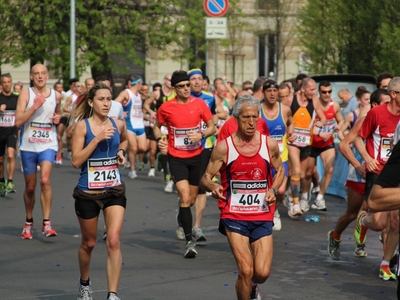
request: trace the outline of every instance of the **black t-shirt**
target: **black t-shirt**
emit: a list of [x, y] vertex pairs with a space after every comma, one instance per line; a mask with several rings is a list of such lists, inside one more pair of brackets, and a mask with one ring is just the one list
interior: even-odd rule
[[[5, 104], [6, 106], [6, 112], [9, 111], [13, 111], [14, 113], [14, 119], [15, 117], [15, 111], [17, 106], [17, 102], [19, 95], [15, 93], [11, 93], [8, 97], [2, 93], [0, 93], [0, 105]], [[13, 132], [15, 132], [16, 128], [15, 126], [13, 127], [1, 127], [0, 125], [0, 134], [3, 135], [9, 134]], [[0, 112], [0, 118], [8, 118], [7, 114]], [[2, 120], [0, 120], [0, 121], [4, 121]]]
[[377, 178], [375, 182], [375, 184], [388, 188], [389, 187], [398, 187], [400, 184], [400, 177], [398, 171], [399, 173], [400, 167], [400, 142], [398, 142], [393, 149], [393, 150], [388, 160]]

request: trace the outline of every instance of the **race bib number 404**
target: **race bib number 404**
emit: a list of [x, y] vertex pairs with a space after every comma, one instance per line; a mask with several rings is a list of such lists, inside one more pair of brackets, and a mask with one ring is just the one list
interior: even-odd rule
[[52, 129], [53, 125], [52, 123], [47, 123], [31, 122], [29, 129], [28, 137], [28, 141], [33, 143], [35, 142], [48, 143], [53, 141], [53, 133]]
[[15, 111], [6, 111], [8, 110], [0, 112], [0, 127], [13, 127], [15, 124]]
[[87, 165], [88, 163], [88, 189], [101, 189], [103, 188], [117, 186], [121, 184], [120, 175], [118, 167], [117, 158], [113, 157], [114, 158], [103, 158], [95, 159], [93, 158], [88, 160]]
[[268, 185], [266, 180], [262, 181], [253, 181], [231, 180], [231, 187], [230, 211], [236, 213], [246, 213], [265, 212], [269, 212], [269, 208], [265, 200]]

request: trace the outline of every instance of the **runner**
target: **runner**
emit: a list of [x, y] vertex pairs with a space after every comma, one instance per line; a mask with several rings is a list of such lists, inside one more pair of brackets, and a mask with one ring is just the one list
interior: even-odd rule
[[[291, 107], [293, 123], [295, 128], [294, 131], [295, 140], [291, 143], [289, 143], [289, 158], [292, 170], [291, 183], [292, 202], [288, 204], [288, 215], [292, 218], [296, 218], [303, 214], [299, 206], [300, 186], [302, 191], [302, 196], [307, 195], [309, 187], [305, 179], [305, 174], [311, 152], [312, 135], [313, 127], [321, 128], [326, 125], [326, 119], [318, 100], [315, 96], [316, 84], [314, 80], [310, 78], [304, 78], [301, 83], [300, 89], [298, 93], [294, 95]], [[315, 114], [319, 116], [320, 120], [314, 124]]]
[[115, 100], [123, 105], [124, 111], [126, 114], [126, 121], [129, 149], [128, 153], [130, 165], [130, 171], [127, 176], [132, 179], [137, 177], [135, 166], [136, 154], [142, 152], [147, 152], [148, 147], [143, 120], [142, 102], [139, 91], [140, 91], [142, 84], [142, 78], [138, 76], [131, 76], [130, 87], [131, 88], [123, 90]]
[[[150, 97], [144, 102], [143, 107], [146, 112], [150, 114], [150, 122], [155, 123], [156, 119], [156, 114], [161, 105], [166, 102], [175, 98], [176, 94], [171, 85], [171, 74], [167, 74], [164, 76], [162, 88], [160, 89], [153, 87], [153, 92]], [[171, 177], [168, 165], [168, 156], [160, 152], [158, 155], [158, 160], [164, 173], [164, 185], [165, 183], [164, 191], [167, 193], [172, 193], [173, 191], [174, 183]], [[167, 137], [168, 133], [166, 126], [162, 126], [161, 130], [163, 137]]]
[[92, 300], [89, 271], [92, 252], [96, 243], [98, 221], [100, 210], [103, 209], [107, 232], [106, 246], [108, 255], [107, 262], [108, 300], [120, 300], [117, 296], [117, 290], [122, 267], [122, 256], [120, 246], [120, 234], [124, 218], [126, 204], [125, 189], [118, 167], [125, 164], [125, 151], [127, 144], [125, 121], [115, 120], [107, 116], [111, 107], [111, 92], [105, 84], [97, 83], [86, 95], [76, 114], [80, 121], [76, 125], [73, 135], [73, 149], [72, 166], [81, 169], [79, 181], [73, 192], [73, 196], [75, 200], [75, 210], [80, 226], [82, 236], [78, 254], [80, 272], [78, 300]]
[[[365, 197], [367, 200], [372, 187], [381, 170], [387, 161], [391, 153], [390, 144], [397, 125], [400, 120], [400, 77], [395, 77], [389, 82], [388, 89], [391, 99], [387, 105], [382, 105], [374, 108], [369, 111], [361, 128], [354, 142], [357, 149], [365, 161], [366, 169], [366, 182]], [[385, 280], [393, 280], [397, 277], [389, 270], [389, 263], [396, 249], [399, 240], [398, 231], [399, 218], [397, 210], [386, 212], [373, 213], [369, 215], [362, 209], [357, 216], [357, 222], [354, 234], [357, 245], [361, 245], [365, 244], [367, 230], [369, 228], [375, 231], [380, 231], [384, 229], [389, 221], [390, 227], [386, 240], [386, 247], [379, 271], [379, 276]]]
[[48, 76], [47, 68], [41, 64], [37, 64], [32, 67], [30, 77], [34, 87], [23, 90], [20, 94], [17, 105], [15, 126], [23, 126], [21, 133], [20, 143], [21, 157], [25, 182], [24, 200], [26, 215], [26, 219], [22, 233], [22, 239], [32, 239], [33, 217], [33, 210], [35, 201], [36, 179], [36, 175], [37, 165], [40, 164], [41, 200], [43, 219], [42, 233], [47, 237], [57, 236], [56, 232], [52, 227], [50, 220], [50, 216], [52, 200], [52, 190], [50, 182], [50, 178], [56, 152], [58, 148], [56, 126], [60, 120], [60, 104], [62, 97], [59, 93], [46, 87]]
[[[340, 105], [331, 98], [332, 92], [332, 86], [330, 82], [326, 81], [319, 82], [319, 103], [327, 122], [323, 128], [314, 127], [312, 141], [310, 159], [309, 157], [305, 180], [306, 184], [310, 190], [311, 179], [316, 167], [317, 156], [320, 156], [324, 169], [324, 174], [319, 185], [319, 190], [317, 193], [315, 201], [311, 206], [314, 209], [326, 211], [326, 205], [324, 197], [325, 193], [329, 186], [333, 175], [335, 156], [336, 152], [334, 138], [334, 132], [339, 130], [340, 127], [344, 121], [341, 112]], [[300, 207], [303, 212], [309, 211], [308, 195], [302, 195], [300, 202]], [[317, 115], [314, 123], [318, 123], [320, 119]]]
[[[0, 75], [0, 80], [2, 88], [2, 92], [0, 94], [0, 195], [3, 197], [10, 193], [16, 193], [13, 181], [15, 169], [15, 153], [17, 142], [18, 129], [15, 125], [15, 117], [16, 113], [15, 111], [17, 107], [18, 94], [12, 92], [12, 76], [8, 73]], [[5, 163], [5, 155], [7, 152], [7, 157], [6, 172], [8, 177], [7, 178], [7, 183], [4, 176]]]
[[[349, 169], [346, 183], [347, 191], [347, 208], [345, 213], [339, 217], [336, 223], [335, 229], [328, 232], [328, 253], [333, 260], [340, 260], [340, 249], [341, 235], [351, 222], [355, 220], [359, 211], [363, 205], [366, 207], [364, 200], [365, 185], [365, 171], [364, 162], [361, 156], [352, 144], [364, 120], [366, 115], [370, 108], [382, 104], [387, 104], [390, 100], [389, 92], [380, 89], [372, 93], [370, 99], [371, 104], [363, 99], [360, 103], [360, 108], [349, 114], [354, 116], [353, 121], [350, 123], [351, 129], [339, 145], [339, 150], [349, 162]], [[367, 253], [364, 245], [356, 245], [355, 255], [359, 257], [365, 257]], [[368, 93], [361, 95], [361, 99], [369, 98]], [[343, 123], [341, 127], [341, 131], [348, 127]]]
[[[266, 123], [268, 127], [270, 137], [274, 139], [278, 143], [280, 155], [284, 172], [284, 178], [281, 186], [279, 186], [277, 198], [277, 208], [282, 201], [286, 190], [286, 188], [288, 177], [288, 151], [287, 142], [293, 142], [294, 140], [293, 131], [294, 129], [290, 107], [279, 102], [278, 101], [278, 92], [279, 88], [277, 83], [272, 80], [267, 80], [263, 85], [263, 89], [265, 101], [261, 104], [261, 117]], [[279, 212], [276, 208], [274, 215], [274, 225], [273, 229], [278, 232], [281, 228], [281, 221]], [[272, 170], [272, 175], [274, 175], [275, 169]]]
[[[171, 173], [177, 189], [179, 198], [179, 208], [178, 219], [184, 231], [186, 242], [185, 258], [194, 258], [197, 254], [195, 244], [192, 240], [192, 214], [190, 208], [196, 201], [201, 174], [201, 159], [202, 145], [201, 141], [209, 136], [213, 135], [216, 131], [209, 108], [203, 100], [194, 97], [190, 95], [190, 83], [188, 74], [184, 71], [175, 71], [172, 75], [171, 80], [171, 84], [175, 91], [176, 95], [175, 99], [169, 101], [162, 104], [157, 113], [157, 121], [154, 127], [154, 134], [162, 153], [168, 152], [168, 159]], [[165, 124], [168, 129], [168, 141], [162, 137], [161, 128]], [[202, 130], [201, 121], [206, 123], [207, 128]], [[191, 116], [183, 119], [182, 116]]]
[[[283, 182], [284, 172], [281, 162], [278, 145], [275, 140], [262, 134], [256, 130], [256, 124], [259, 118], [260, 106], [259, 101], [252, 96], [246, 95], [240, 97], [235, 103], [233, 109], [233, 115], [238, 124], [238, 131], [233, 134], [223, 141], [218, 143], [214, 149], [211, 158], [201, 182], [207, 191], [211, 191], [213, 197], [219, 199], [218, 205], [221, 211], [219, 231], [227, 237], [238, 267], [238, 278], [236, 282], [237, 299], [261, 299], [258, 284], [264, 283], [270, 275], [273, 253], [272, 221], [275, 208], [276, 197], [278, 188]], [[221, 173], [221, 184], [215, 183], [211, 180], [217, 172]], [[272, 179], [272, 167], [277, 171]]]

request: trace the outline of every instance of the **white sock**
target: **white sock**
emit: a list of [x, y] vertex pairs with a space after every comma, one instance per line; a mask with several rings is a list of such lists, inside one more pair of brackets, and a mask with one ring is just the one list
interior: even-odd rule
[[384, 261], [381, 262], [381, 266], [385, 265], [389, 265], [389, 261], [382, 260]]
[[301, 198], [307, 200], [308, 198], [308, 193], [302, 193], [301, 196]]
[[316, 201], [322, 200], [323, 199], [323, 195], [322, 194], [318, 194], [316, 198]]

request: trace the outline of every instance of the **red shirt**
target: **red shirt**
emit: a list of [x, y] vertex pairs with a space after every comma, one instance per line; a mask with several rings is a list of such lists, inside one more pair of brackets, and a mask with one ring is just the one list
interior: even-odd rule
[[396, 115], [390, 112], [388, 108], [389, 103], [375, 107], [370, 110], [366, 116], [361, 128], [358, 133], [366, 142], [366, 150], [371, 157], [379, 162], [379, 170], [374, 173], [379, 173], [387, 161], [391, 153], [390, 148], [390, 142], [394, 134], [397, 125], [400, 119], [400, 115]]
[[[331, 99], [329, 104], [328, 109], [324, 110], [324, 114], [326, 118], [327, 122], [325, 126], [322, 128], [314, 127], [313, 132], [312, 147], [317, 148], [325, 148], [333, 144], [334, 144], [334, 135], [333, 135], [336, 124], [336, 115], [334, 103], [332, 99]], [[318, 135], [319, 132], [328, 132], [332, 133], [332, 137], [327, 140], [325, 140], [319, 136]], [[318, 115], [316, 115], [315, 120], [315, 122], [320, 121], [320, 119]]]
[[246, 221], [272, 221], [274, 216], [275, 205], [268, 206], [265, 200], [266, 193], [272, 184], [271, 165], [271, 160], [267, 142], [267, 135], [260, 134], [261, 139], [259, 149], [253, 156], [245, 156], [238, 151], [231, 137], [225, 139], [227, 146], [227, 152], [225, 164], [220, 171], [221, 175], [221, 183], [223, 187], [223, 195], [227, 200], [219, 200], [218, 206], [221, 211], [221, 219], [230, 219]]
[[186, 158], [193, 157], [200, 154], [203, 149], [201, 140], [195, 143], [191, 142], [187, 136], [187, 132], [193, 130], [197, 132], [201, 132], [201, 122], [202, 120], [207, 123], [212, 117], [211, 111], [205, 102], [201, 99], [193, 97], [190, 97], [189, 101], [184, 104], [178, 103], [177, 97], [171, 100], [162, 104], [157, 113], [157, 120], [159, 124], [167, 125], [168, 131], [168, 151], [169, 155], [179, 158]]
[[[238, 130], [238, 125], [234, 117], [232, 117], [226, 121], [221, 128], [217, 138], [217, 142], [221, 142], [220, 141], [225, 139], [229, 136], [231, 135]], [[268, 127], [265, 121], [260, 117], [259, 116], [256, 128], [260, 133], [269, 136], [269, 132]]]

